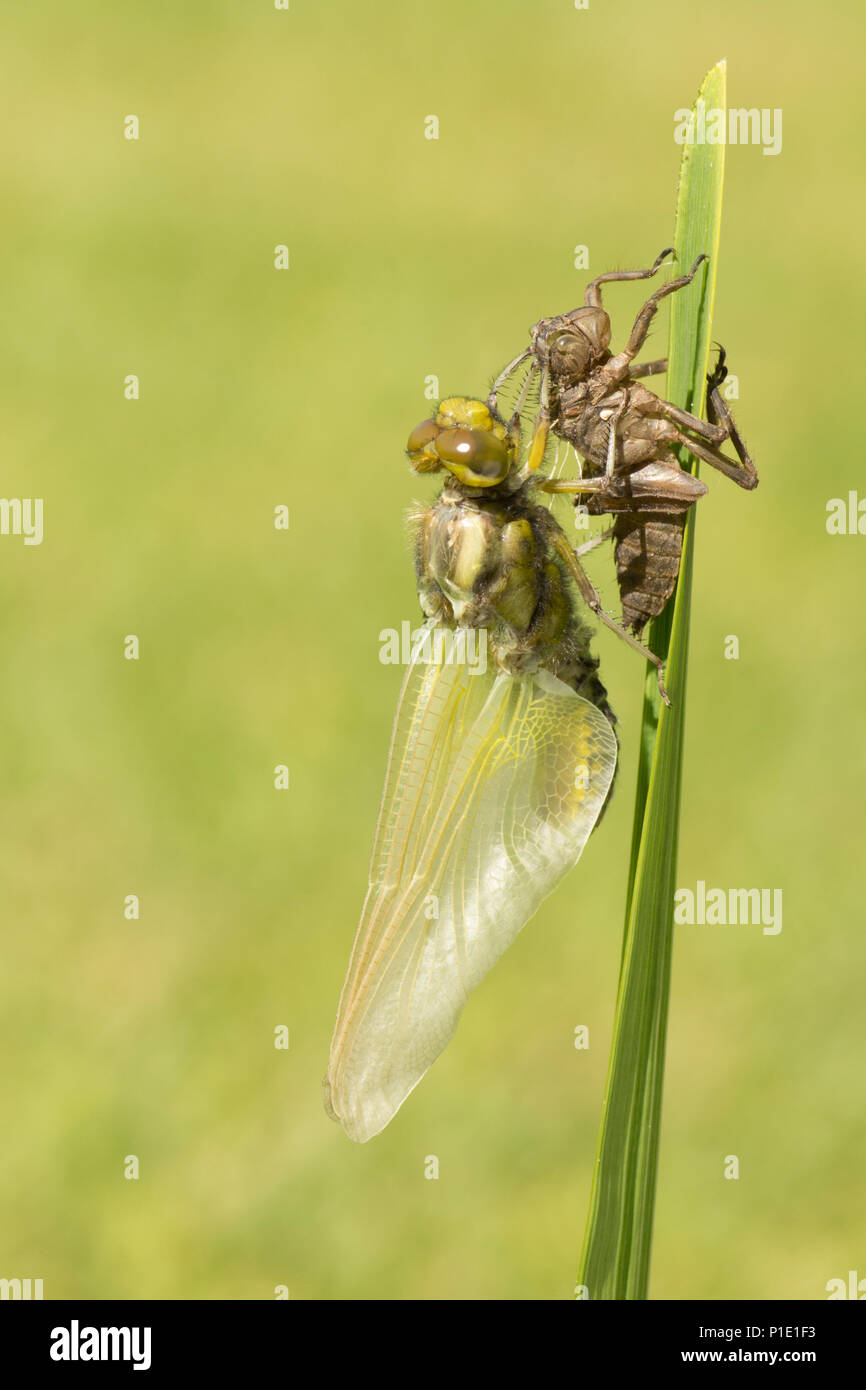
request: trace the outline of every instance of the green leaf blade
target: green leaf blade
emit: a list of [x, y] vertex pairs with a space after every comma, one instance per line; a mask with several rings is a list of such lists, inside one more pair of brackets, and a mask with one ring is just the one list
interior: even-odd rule
[[[661, 1120], [661, 1109], [673, 939], [673, 911], [679, 826], [695, 518], [693, 507], [687, 521], [677, 592], [652, 627], [649, 645], [664, 660], [671, 707], [661, 705], [653, 668], [647, 666], [624, 939], [613, 1040], [588, 1222], [578, 1281], [592, 1299], [645, 1299], [648, 1291]], [[699, 415], [703, 410], [719, 247], [725, 146], [696, 143], [684, 145], [678, 192], [675, 241], [678, 274], [687, 271], [702, 252], [708, 255], [691, 284], [672, 296], [667, 399]], [[706, 75], [694, 106], [726, 111], [726, 66], [723, 60]]]

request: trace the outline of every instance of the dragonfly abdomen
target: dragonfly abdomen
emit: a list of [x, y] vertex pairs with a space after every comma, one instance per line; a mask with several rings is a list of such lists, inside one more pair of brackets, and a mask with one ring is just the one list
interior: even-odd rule
[[681, 560], [685, 515], [657, 515], [649, 519], [639, 513], [619, 512], [614, 523], [615, 560], [622, 604], [622, 620], [624, 625], [639, 635], [648, 622], [662, 612], [676, 585]]

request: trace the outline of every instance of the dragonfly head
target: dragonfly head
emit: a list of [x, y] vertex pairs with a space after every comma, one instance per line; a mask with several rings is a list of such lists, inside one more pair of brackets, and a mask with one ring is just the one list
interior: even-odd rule
[[605, 353], [612, 337], [610, 319], [603, 308], [591, 306], [582, 306], [568, 314], [540, 321], [533, 332], [533, 350], [548, 358], [550, 370], [555, 379], [573, 381], [581, 380]]
[[434, 417], [423, 422], [413, 430], [407, 443], [407, 450], [412, 468], [420, 473], [448, 470], [460, 483], [473, 488], [488, 488], [500, 485], [514, 468], [516, 459], [514, 443], [507, 427], [482, 401], [454, 396], [441, 402]]

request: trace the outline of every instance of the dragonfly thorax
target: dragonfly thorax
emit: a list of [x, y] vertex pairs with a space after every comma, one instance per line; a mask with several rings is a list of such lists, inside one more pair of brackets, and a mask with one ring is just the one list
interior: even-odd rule
[[550, 513], [526, 501], [522, 492], [511, 499], [465, 497], [449, 484], [435, 504], [421, 518], [416, 555], [419, 597], [424, 614], [447, 625], [487, 629], [487, 641], [500, 668], [513, 673], [545, 666], [555, 671], [563, 659], [573, 624], [572, 601], [558, 563], [551, 556], [545, 531]]

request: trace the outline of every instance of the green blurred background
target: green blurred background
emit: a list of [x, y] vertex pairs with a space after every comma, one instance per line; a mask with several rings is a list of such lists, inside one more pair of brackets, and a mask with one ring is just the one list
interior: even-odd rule
[[[861, 6], [733, 3], [696, 10], [670, 3], [405, 4], [209, 3], [47, 4], [3, 15], [2, 494], [45, 498], [44, 544], [0, 536], [3, 932], [0, 1277], [43, 1277], [46, 1297], [270, 1298], [281, 1284], [296, 1298], [567, 1298], [574, 1284], [589, 1195], [620, 952], [643, 666], [607, 632], [597, 639], [623, 742], [618, 795], [583, 859], [473, 998], [454, 1041], [386, 1133], [357, 1148], [322, 1112], [319, 1081], [362, 895], [400, 672], [378, 663], [379, 632], [417, 614], [404, 514], [434, 486], [409, 475], [401, 448], [409, 429], [429, 412], [424, 378], [438, 375], [442, 394], [481, 391], [539, 317], [580, 303], [586, 273], [573, 268], [573, 246], [588, 244], [591, 271], [647, 264], [671, 238], [678, 161], [672, 112], [690, 104], [706, 68], [726, 55], [732, 106], [784, 109], [782, 154], [730, 147], [715, 330], [740, 381], [739, 417], [762, 474], [753, 496], [711, 473], [698, 518], [680, 884], [784, 889], [784, 929], [680, 927], [676, 942], [652, 1290], [653, 1298], [824, 1298], [826, 1280], [865, 1270], [862, 887], [864, 538], [827, 536], [824, 507], [862, 479], [857, 375], [864, 296], [860, 136], [864, 114]], [[642, 296], [626, 285], [609, 295], [620, 340]], [[609, 556], [592, 566], [609, 606], [616, 601]], [[276, 763], [291, 767], [290, 791], [273, 789]], [[291, 530], [273, 529], [277, 504], [291, 506]], [[140, 400], [123, 399], [126, 374], [140, 375]], [[291, 269], [273, 269], [276, 244], [289, 244]], [[141, 920], [123, 918], [129, 893], [141, 895]], [[724, 1180], [725, 1155], [739, 1155], [741, 1179]], [[590, 1027], [590, 1051], [574, 1050], [576, 1025]], [[123, 117], [135, 113], [142, 137], [123, 139]], [[740, 660], [723, 659], [726, 635], [740, 637]], [[140, 661], [122, 656], [129, 633], [140, 637]], [[440, 140], [424, 139], [424, 116], [437, 114]], [[291, 1029], [290, 1051], [272, 1045], [278, 1024]], [[127, 1154], [139, 1156], [140, 1180], [123, 1178]], [[439, 1181], [424, 1179], [428, 1154], [439, 1156]], [[649, 351], [666, 350], [662, 321]]]

